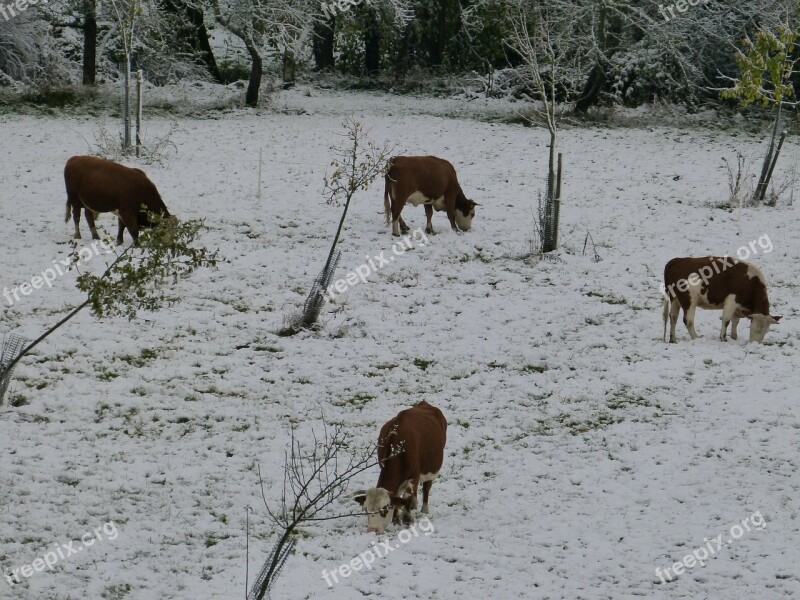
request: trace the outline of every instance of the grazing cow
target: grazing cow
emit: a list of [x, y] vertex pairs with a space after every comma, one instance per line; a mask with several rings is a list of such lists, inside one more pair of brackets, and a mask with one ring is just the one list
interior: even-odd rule
[[422, 513], [428, 513], [428, 502], [430, 489], [443, 464], [447, 422], [441, 411], [423, 400], [414, 407], [402, 411], [383, 426], [378, 438], [378, 454], [381, 470], [376, 488], [356, 492], [354, 499], [368, 511], [368, 532], [382, 533], [391, 521], [396, 524], [400, 523], [399, 512], [404, 508], [403, 523], [413, 523], [414, 518], [411, 512], [418, 507], [417, 493], [418, 485], [422, 481], [423, 495]]
[[400, 215], [407, 202], [415, 206], [424, 203], [427, 220], [426, 233], [434, 234], [431, 221], [433, 210], [439, 211], [446, 210], [453, 231], [468, 231], [475, 214], [475, 207], [479, 204], [466, 198], [458, 182], [455, 170], [452, 164], [445, 160], [433, 156], [415, 157], [398, 156], [390, 159], [388, 169], [385, 175], [385, 188], [384, 203], [387, 226], [391, 220], [393, 236], [399, 236], [401, 228], [406, 233], [409, 229]]
[[127, 167], [104, 159], [88, 156], [74, 156], [67, 160], [64, 173], [67, 194], [66, 215], [65, 222], [68, 221], [71, 213], [75, 224], [75, 239], [81, 239], [79, 225], [81, 208], [85, 208], [85, 217], [94, 239], [100, 238], [95, 226], [95, 217], [98, 212], [113, 212], [118, 216], [119, 224], [117, 242], [119, 246], [123, 241], [123, 232], [126, 227], [137, 246], [140, 228], [152, 226], [147, 216], [148, 211], [176, 221], [169, 213], [155, 186], [141, 169]]
[[664, 270], [663, 313], [665, 342], [668, 315], [671, 322], [669, 343], [676, 343], [676, 325], [681, 306], [684, 312], [684, 322], [693, 340], [698, 337], [694, 325], [695, 308], [723, 310], [720, 340], [725, 341], [728, 324], [731, 323], [731, 338], [737, 340], [737, 324], [742, 316], [751, 319], [749, 342], [762, 342], [771, 324], [777, 324], [781, 317], [770, 315], [765, 276], [755, 265], [727, 257], [694, 257], [674, 258], [667, 263]]

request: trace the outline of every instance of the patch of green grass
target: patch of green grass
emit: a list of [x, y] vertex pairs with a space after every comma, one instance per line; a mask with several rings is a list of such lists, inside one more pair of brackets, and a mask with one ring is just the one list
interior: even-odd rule
[[615, 418], [607, 413], [598, 413], [594, 418], [583, 421], [567, 418], [562, 423], [569, 431], [573, 436], [586, 433], [590, 431], [604, 429], [616, 423], [624, 422], [623, 418]]
[[613, 305], [627, 304], [627, 300], [624, 298], [619, 298], [613, 295], [609, 294], [605, 294], [591, 290], [584, 294], [588, 297], [596, 297], [600, 298], [604, 302]]
[[253, 350], [255, 351], [264, 352], [275, 353], [282, 352], [282, 349], [279, 348], [274, 346], [254, 346]]
[[9, 395], [9, 405], [13, 407], [19, 407], [27, 405], [30, 403], [29, 399], [23, 394], [19, 392], [14, 392]]
[[360, 392], [351, 396], [332, 401], [332, 405], [339, 407], [353, 407], [360, 410], [371, 400], [372, 400], [378, 397], [376, 395], [364, 392]]
[[534, 372], [537, 373], [545, 373], [548, 369], [547, 365], [532, 365], [528, 364], [519, 369], [521, 372], [526, 373]]
[[413, 364], [422, 371], [426, 371], [429, 366], [430, 366], [436, 363], [432, 360], [427, 360], [419, 358], [413, 358]]
[[474, 370], [473, 372], [469, 373], [458, 374], [458, 373], [451, 376], [450, 379], [453, 381], [457, 381], [461, 379], [464, 379], [474, 374]]
[[648, 408], [655, 407], [662, 409], [659, 405], [655, 404], [644, 397], [644, 396], [631, 393], [626, 387], [610, 392], [611, 398], [606, 401], [607, 407], [612, 410], [622, 410], [630, 407], [637, 406]]
[[102, 365], [96, 377], [102, 381], [111, 381], [119, 377], [119, 373], [116, 372], [109, 369], [107, 365]]
[[108, 586], [101, 592], [101, 598], [104, 600], [123, 600], [132, 590], [132, 586], [126, 583], [124, 584], [116, 584]]
[[460, 257], [459, 260], [460, 263], [465, 263], [474, 260], [487, 264], [491, 262], [491, 259], [483, 255], [481, 251], [477, 251], [474, 255], [465, 254]]
[[119, 357], [122, 361], [127, 363], [133, 367], [140, 368], [145, 366], [150, 361], [157, 357], [158, 355], [157, 351], [149, 348], [143, 348], [140, 352], [139, 356], [129, 355], [124, 355]]

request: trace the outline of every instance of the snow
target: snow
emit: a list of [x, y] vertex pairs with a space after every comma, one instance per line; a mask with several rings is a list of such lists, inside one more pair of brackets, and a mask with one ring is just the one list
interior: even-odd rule
[[[12, 588], [0, 579], [0, 597], [64, 600], [74, 598], [229, 598], [242, 595], [245, 577], [245, 507], [251, 506], [250, 575], [258, 571], [274, 541], [257, 481], [260, 464], [268, 501], [278, 502], [290, 426], [305, 440], [326, 421], [345, 424], [363, 446], [374, 441], [383, 422], [422, 399], [442, 409], [449, 421], [445, 465], [430, 494], [432, 532], [400, 544], [393, 526], [384, 535], [397, 549], [329, 589], [322, 576], [373, 546], [363, 516], [306, 525], [272, 593], [272, 598], [610, 598], [787, 597], [800, 593], [800, 523], [798, 519], [798, 289], [800, 254], [797, 207], [721, 210], [729, 195], [723, 161], [739, 150], [760, 166], [762, 138], [717, 128], [564, 128], [559, 142], [566, 161], [559, 252], [539, 262], [523, 256], [529, 251], [536, 201], [547, 168], [547, 132], [498, 122], [503, 103], [300, 90], [276, 94], [273, 111], [217, 113], [206, 119], [178, 118], [175, 157], [163, 166], [141, 164], [179, 218], [207, 220], [203, 242], [224, 257], [217, 270], [201, 270], [179, 285], [180, 303], [129, 322], [81, 313], [18, 365], [12, 385], [29, 403], [0, 407], [0, 561], [3, 570], [31, 563], [49, 550], [113, 520], [119, 532]], [[375, 141], [396, 144], [396, 154], [433, 154], [453, 161], [466, 194], [480, 203], [471, 232], [454, 234], [442, 212], [433, 217], [437, 233], [341, 294], [323, 310], [324, 331], [280, 338], [274, 333], [299, 309], [326, 256], [341, 212], [321, 198], [322, 182], [347, 111], [363, 121]], [[25, 282], [68, 254], [72, 223], [64, 224], [63, 164], [69, 156], [85, 152], [101, 126], [116, 131], [112, 118], [0, 116], [0, 250], [4, 258], [0, 289]], [[674, 256], [731, 253], [766, 234], [774, 247], [751, 258], [768, 276], [772, 313], [784, 316], [762, 345], [745, 344], [749, 323], [742, 321], [739, 341], [718, 341], [719, 312], [698, 311], [696, 342], [679, 322], [677, 345], [663, 344], [659, 286], [664, 263]], [[356, 196], [345, 223], [337, 279], [392, 246], [383, 215], [382, 181]], [[72, 272], [10, 306], [1, 295], [0, 331], [35, 337], [83, 299]], [[655, 574], [758, 511], [767, 521], [666, 585]], [[789, 139], [779, 164], [778, 179], [798, 160], [798, 143]], [[404, 217], [412, 229], [424, 225], [424, 210], [407, 207]], [[146, 136], [164, 135], [169, 121], [149, 119]], [[352, 489], [375, 485], [376, 469], [361, 476]], [[264, 187], [257, 197], [259, 149], [264, 157]], [[101, 272], [108, 257], [101, 254], [83, 266]], [[344, 514], [359, 507], [343, 498], [335, 510]], [[111, 232], [116, 224], [106, 214], [98, 222]]]

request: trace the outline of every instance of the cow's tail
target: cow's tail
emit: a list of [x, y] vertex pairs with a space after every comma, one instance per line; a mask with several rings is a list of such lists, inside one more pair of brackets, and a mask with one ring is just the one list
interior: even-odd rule
[[71, 204], [69, 200], [69, 198], [66, 203], [66, 208], [65, 223], [69, 221], [71, 214]]
[[662, 340], [666, 343], [667, 327], [667, 323], [669, 315], [670, 305], [670, 298], [666, 290], [662, 289], [663, 300], [662, 305], [662, 315], [664, 328]]
[[386, 225], [390, 225], [391, 219], [390, 200], [391, 181], [388, 170], [385, 175], [385, 182], [384, 205]]

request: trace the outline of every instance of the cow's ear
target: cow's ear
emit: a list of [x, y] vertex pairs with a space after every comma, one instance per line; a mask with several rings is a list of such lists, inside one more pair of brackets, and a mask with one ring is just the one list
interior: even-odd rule
[[361, 491], [355, 492], [352, 497], [352, 498], [362, 506], [364, 505], [366, 498], [366, 491], [362, 490]]
[[771, 316], [774, 321], [775, 324], [777, 324], [780, 320], [783, 317], [781, 316]]

